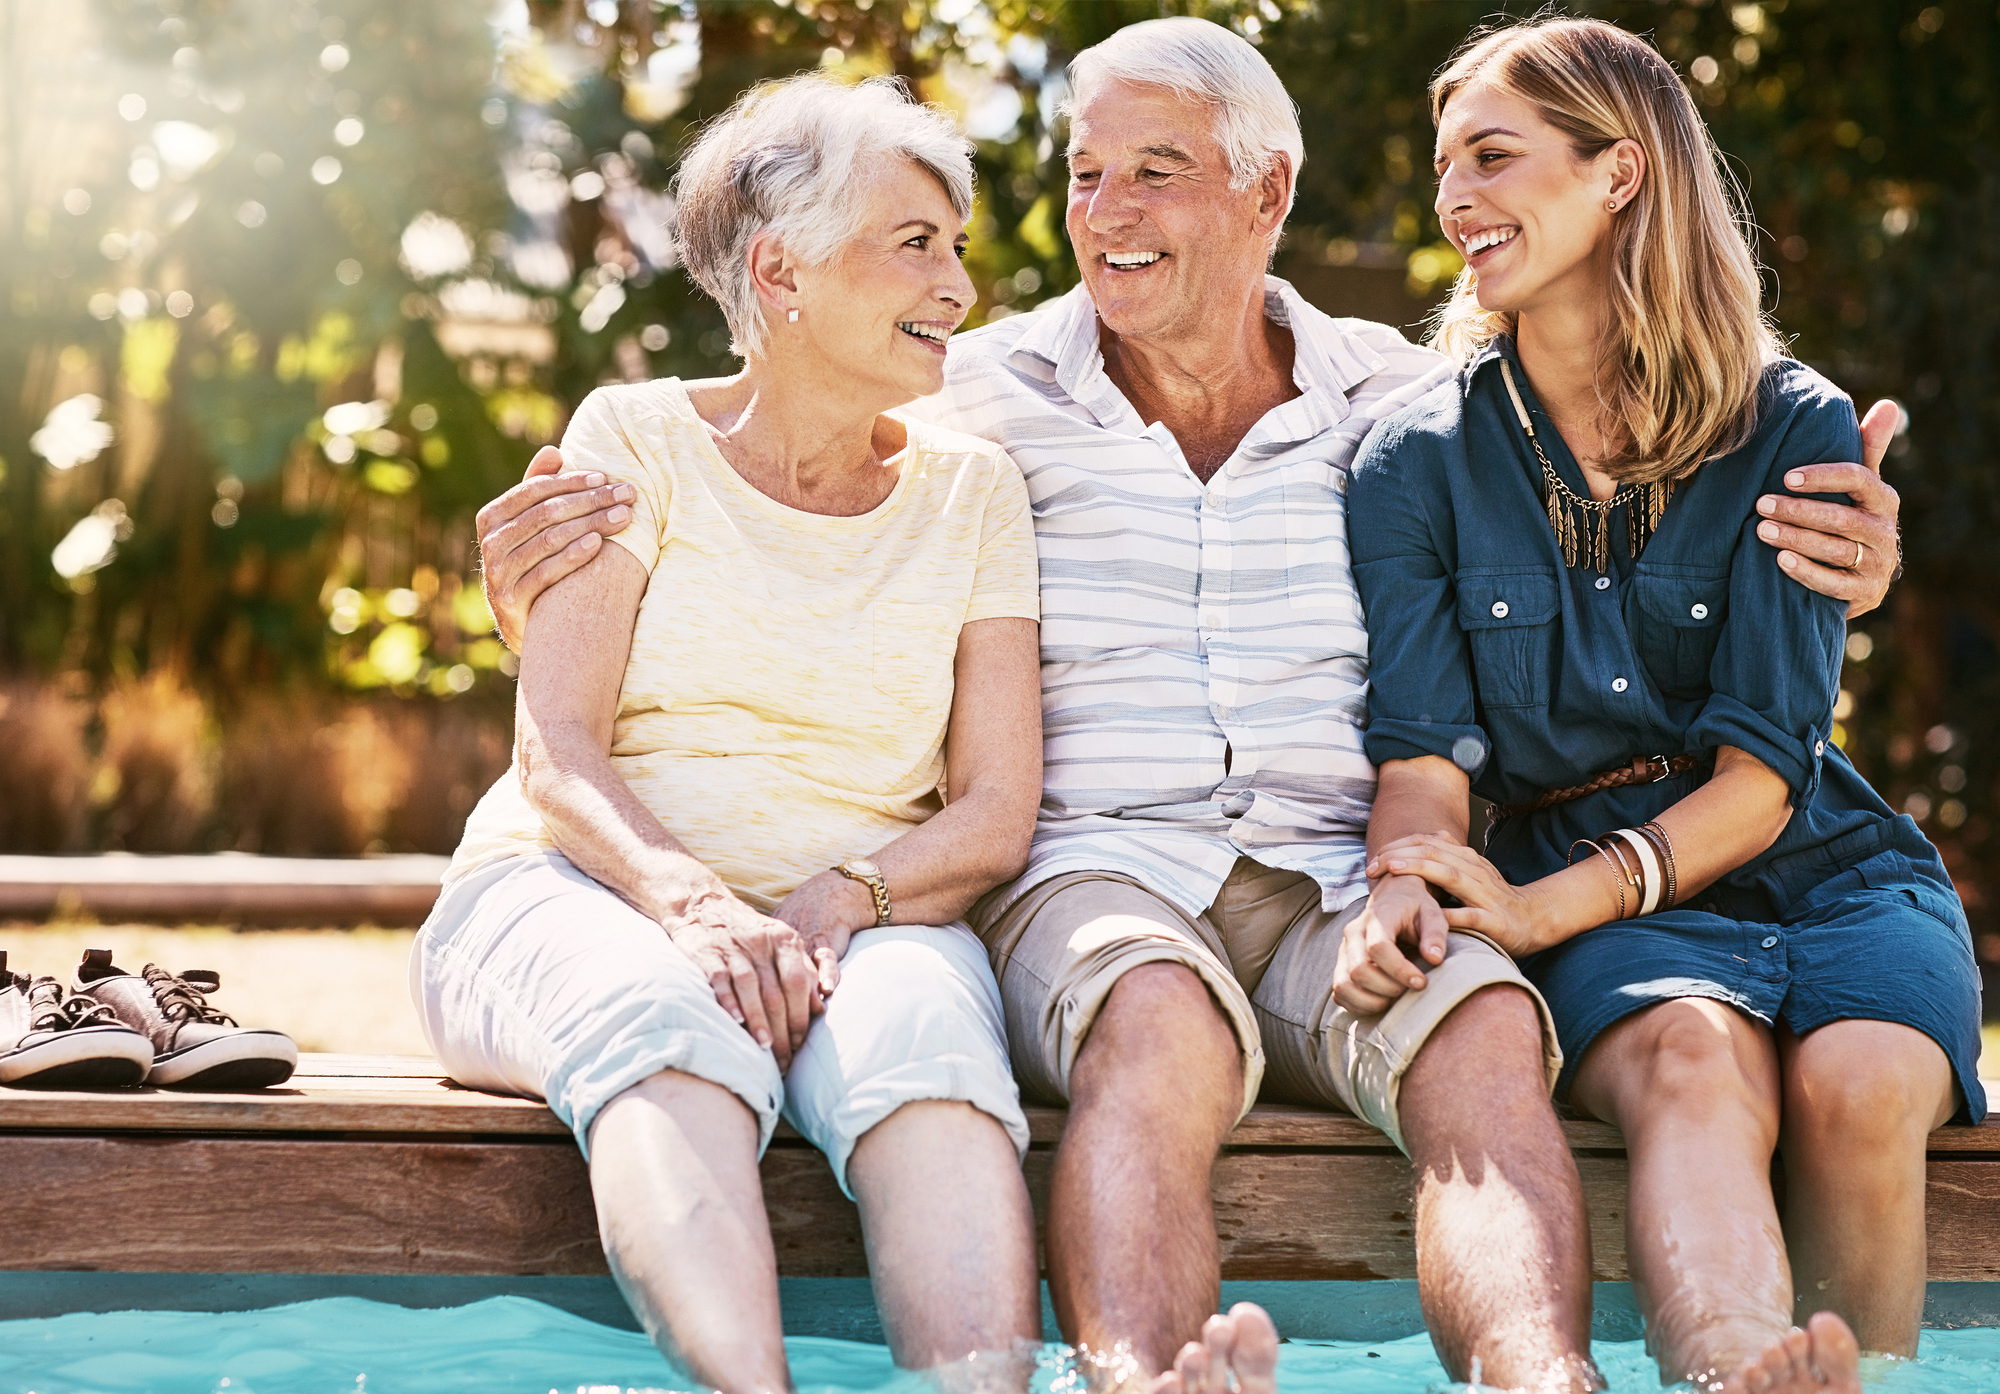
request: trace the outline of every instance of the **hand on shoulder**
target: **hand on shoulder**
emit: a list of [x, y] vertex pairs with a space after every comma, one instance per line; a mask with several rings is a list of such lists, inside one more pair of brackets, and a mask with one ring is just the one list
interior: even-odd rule
[[1778, 563], [1791, 577], [1808, 588], [1848, 603], [1848, 618], [1853, 619], [1878, 608], [1902, 568], [1898, 524], [1900, 497], [1880, 476], [1883, 457], [1901, 426], [1901, 408], [1887, 400], [1877, 402], [1861, 421], [1862, 461], [1805, 465], [1787, 473], [1786, 486], [1802, 494], [1846, 494], [1852, 506], [1786, 494], [1767, 494], [1757, 501], [1764, 518], [1757, 528], [1759, 539], [1779, 550]]

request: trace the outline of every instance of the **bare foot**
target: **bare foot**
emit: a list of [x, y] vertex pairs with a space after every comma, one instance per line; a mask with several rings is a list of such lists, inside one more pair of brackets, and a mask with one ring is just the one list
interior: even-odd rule
[[1188, 1343], [1177, 1356], [1173, 1370], [1158, 1377], [1149, 1394], [1275, 1394], [1278, 1339], [1272, 1320], [1260, 1306], [1246, 1302], [1236, 1304], [1227, 1315], [1211, 1316], [1204, 1325], [1200, 1341]]
[[1814, 1314], [1805, 1330], [1794, 1328], [1745, 1365], [1722, 1386], [1727, 1394], [1862, 1394], [1858, 1370], [1859, 1346], [1849, 1326], [1831, 1311]]

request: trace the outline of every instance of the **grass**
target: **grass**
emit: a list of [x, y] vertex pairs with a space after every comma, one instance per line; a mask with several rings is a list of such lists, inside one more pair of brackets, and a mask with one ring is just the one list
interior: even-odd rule
[[0, 949], [7, 950], [12, 971], [55, 976], [67, 984], [87, 947], [111, 947], [116, 965], [135, 972], [149, 961], [176, 972], [201, 967], [219, 972], [222, 986], [209, 1000], [244, 1025], [281, 1029], [305, 1051], [429, 1055], [407, 989], [407, 962], [415, 930], [389, 929], [237, 931], [223, 926], [162, 927], [152, 924], [39, 923], [0, 923]]

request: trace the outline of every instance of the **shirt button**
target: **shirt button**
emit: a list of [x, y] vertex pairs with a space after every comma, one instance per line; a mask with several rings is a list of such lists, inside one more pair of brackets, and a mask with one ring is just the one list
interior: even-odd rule
[[1594, 582], [1594, 588], [1600, 591], [1609, 589], [1611, 585], [1611, 581], [1609, 577], [1605, 576], [1598, 576]]
[[1771, 935], [1766, 937], [1762, 942], [1762, 947], [1767, 950], [1776, 947], [1779, 942], [1779, 937], [1775, 935]]
[[1622, 693], [1626, 691], [1628, 687], [1628, 681], [1622, 677], [1617, 677], [1612, 680], [1611, 687], [1615, 693]]
[[1223, 495], [1220, 490], [1211, 488], [1205, 493], [1205, 502], [1212, 507], [1220, 507], [1223, 501]]
[[1697, 603], [1691, 607], [1690, 613], [1692, 617], [1698, 620], [1706, 618], [1709, 613], [1709, 609], [1705, 604]]
[[1823, 756], [1824, 748], [1824, 741], [1815, 741], [1814, 752], [1816, 756]]
[[1496, 601], [1491, 608], [1491, 615], [1496, 618], [1506, 618], [1509, 613], [1509, 605], [1504, 601]]

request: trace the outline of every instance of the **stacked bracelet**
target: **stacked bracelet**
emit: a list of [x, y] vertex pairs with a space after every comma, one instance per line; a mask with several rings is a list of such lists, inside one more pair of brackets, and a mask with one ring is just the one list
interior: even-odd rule
[[1577, 846], [1591, 847], [1614, 869], [1619, 900], [1619, 919], [1626, 918], [1628, 907], [1626, 888], [1629, 883], [1636, 895], [1638, 918], [1671, 908], [1677, 901], [1677, 872], [1671, 840], [1662, 826], [1651, 820], [1638, 829], [1617, 829], [1600, 840], [1579, 839], [1570, 846], [1568, 859], [1572, 865]]
[[1626, 888], [1630, 875], [1623, 863], [1599, 842], [1589, 839], [1578, 839], [1569, 849], [1569, 864], [1573, 864], [1574, 853], [1577, 846], [1589, 846], [1612, 868], [1619, 902], [1618, 919], [1625, 919], [1627, 909]]
[[[1659, 908], [1660, 891], [1664, 883], [1664, 873], [1657, 851], [1649, 839], [1630, 829], [1620, 829], [1609, 834], [1606, 840], [1630, 849], [1633, 859], [1633, 867], [1639, 890], [1639, 917], [1649, 916]], [[1621, 849], [1620, 860], [1624, 860], [1624, 853]]]
[[1647, 821], [1639, 831], [1653, 842], [1663, 864], [1665, 881], [1661, 909], [1671, 909], [1677, 902], [1677, 879], [1675, 859], [1670, 838], [1663, 827], [1656, 821]]

